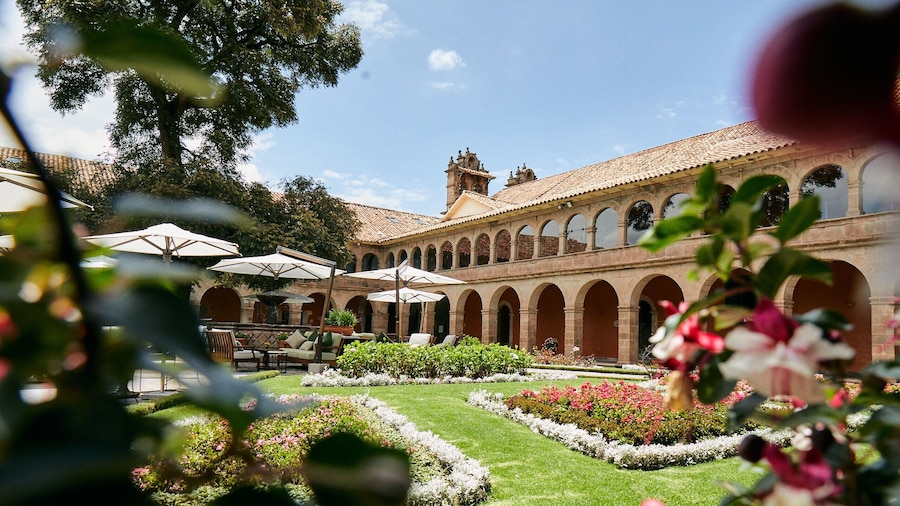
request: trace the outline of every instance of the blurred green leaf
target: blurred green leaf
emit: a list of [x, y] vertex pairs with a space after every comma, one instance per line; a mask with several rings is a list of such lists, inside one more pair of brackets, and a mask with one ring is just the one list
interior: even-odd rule
[[783, 245], [791, 239], [799, 235], [810, 227], [820, 217], [820, 202], [817, 194], [801, 199], [788, 210], [779, 222], [777, 228], [770, 234], [776, 237]]
[[795, 275], [818, 280], [830, 285], [831, 279], [831, 270], [828, 264], [797, 250], [786, 248], [779, 251], [768, 259], [757, 275], [754, 285], [758, 292], [767, 297], [773, 298], [779, 288], [789, 276]]
[[752, 223], [753, 219], [754, 209], [749, 205], [745, 203], [732, 201], [722, 217], [721, 222], [722, 233], [734, 242], [740, 243], [744, 241], [753, 233], [755, 228]]
[[213, 106], [222, 100], [224, 93], [212, 78], [202, 71], [199, 62], [183, 39], [171, 32], [165, 32], [154, 27], [138, 25], [132, 20], [114, 20], [95, 31], [86, 31], [80, 34], [82, 41], [82, 50], [85, 55], [97, 59], [106, 70], [117, 71], [132, 69], [144, 79], [168, 90], [182, 92], [207, 106]]
[[784, 178], [776, 175], [756, 175], [745, 180], [737, 189], [732, 197], [731, 201], [732, 205], [736, 202], [741, 202], [754, 207], [758, 206], [762, 195], [771, 188], [785, 182]]
[[656, 252], [686, 237], [691, 233], [698, 230], [702, 230], [705, 224], [704, 220], [693, 216], [679, 216], [671, 218], [663, 219], [656, 224], [649, 234], [645, 234], [639, 239], [638, 244], [648, 250]]
[[715, 169], [711, 163], [705, 166], [698, 179], [695, 190], [696, 199], [709, 203], [718, 196], [718, 186]]
[[713, 355], [701, 369], [699, 382], [697, 384], [697, 395], [699, 400], [705, 404], [712, 404], [722, 400], [734, 391], [737, 382], [732, 380], [725, 380], [719, 368], [721, 360], [719, 355]]
[[162, 216], [221, 224], [231, 224], [239, 226], [248, 226], [253, 222], [247, 214], [233, 206], [221, 202], [215, 199], [193, 196], [188, 199], [175, 199], [163, 198], [142, 194], [131, 193], [117, 199], [114, 203], [114, 211], [120, 216], [127, 216], [140, 217], [147, 216], [158, 217]]

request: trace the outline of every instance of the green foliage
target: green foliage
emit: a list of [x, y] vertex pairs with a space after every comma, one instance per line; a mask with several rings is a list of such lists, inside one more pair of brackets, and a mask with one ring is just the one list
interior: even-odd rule
[[357, 321], [357, 315], [352, 310], [344, 309], [331, 309], [326, 316], [325, 321], [325, 325], [342, 326], [347, 326], [347, 327], [356, 325]]
[[527, 353], [494, 343], [485, 345], [473, 339], [468, 341], [464, 340], [459, 346], [447, 347], [428, 346], [414, 348], [404, 343], [387, 343], [363, 342], [345, 348], [344, 353], [337, 358], [337, 366], [345, 374], [352, 377], [360, 377], [369, 374], [385, 374], [395, 378], [403, 376], [413, 378], [439, 378], [447, 376], [458, 377], [481, 378], [493, 375], [520, 372], [531, 365], [533, 359]]
[[[25, 40], [41, 59], [39, 77], [50, 92], [52, 106], [63, 113], [77, 110], [91, 97], [115, 89], [117, 117], [109, 129], [121, 166], [143, 166], [163, 159], [180, 166], [193, 159], [230, 171], [244, 158], [254, 133], [273, 126], [284, 126], [297, 121], [296, 94], [303, 86], [337, 85], [339, 75], [355, 67], [363, 56], [358, 28], [351, 24], [337, 25], [334, 21], [344, 8], [338, 1], [251, 2], [236, 8], [224, 2], [141, 2], [136, 0], [54, 1], [51, 8], [41, 0], [16, 0], [29, 29]], [[199, 140], [199, 146], [188, 150], [183, 143], [188, 136]], [[62, 27], [69, 27], [68, 38], [57, 39]], [[80, 52], [73, 51], [72, 43], [81, 40]], [[210, 109], [211, 98], [219, 105]]]

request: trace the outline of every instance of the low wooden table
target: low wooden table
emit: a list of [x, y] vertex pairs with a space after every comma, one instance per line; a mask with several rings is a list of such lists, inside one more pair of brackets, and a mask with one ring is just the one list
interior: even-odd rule
[[[286, 353], [278, 348], [266, 347], [253, 347], [244, 349], [251, 349], [262, 354], [262, 360], [259, 366], [260, 369], [273, 369], [278, 367], [279, 357], [285, 355]], [[270, 357], [276, 357], [275, 363], [270, 363]]]

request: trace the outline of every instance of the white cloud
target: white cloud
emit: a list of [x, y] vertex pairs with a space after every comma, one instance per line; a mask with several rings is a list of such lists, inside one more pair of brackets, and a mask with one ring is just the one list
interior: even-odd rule
[[625, 146], [620, 144], [618, 144], [611, 147], [611, 150], [615, 153], [620, 156], [625, 154]]
[[403, 24], [393, 18], [390, 8], [387, 4], [376, 0], [365, 0], [363, 1], [351, 1], [345, 5], [345, 9], [341, 16], [341, 21], [348, 21], [356, 24], [360, 29], [364, 37], [381, 38], [391, 38], [400, 33], [407, 31]]
[[432, 82], [431, 85], [432, 89], [439, 90], [446, 90], [454, 88], [456, 84], [452, 82]]
[[344, 174], [328, 169], [323, 172], [323, 177], [326, 179], [333, 179], [342, 180], [347, 178], [348, 176]]
[[429, 55], [427, 60], [430, 69], [435, 71], [452, 70], [458, 67], [464, 67], [465, 64], [461, 56], [453, 50], [447, 51], [440, 49], [434, 49]]

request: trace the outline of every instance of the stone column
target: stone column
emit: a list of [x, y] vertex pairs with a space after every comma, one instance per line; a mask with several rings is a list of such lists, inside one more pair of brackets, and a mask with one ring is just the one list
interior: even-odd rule
[[565, 326], [564, 349], [567, 354], [572, 354], [575, 346], [583, 350], [582, 342], [583, 330], [583, 307], [568, 306], [564, 308], [565, 320]]
[[590, 225], [587, 229], [587, 243], [586, 247], [587, 251], [596, 250], [596, 226]]
[[619, 216], [618, 227], [618, 232], [619, 230], [617, 247], [623, 247], [627, 245], [627, 219], [626, 215]]
[[893, 317], [896, 308], [893, 296], [874, 296], [870, 298], [871, 316], [871, 322], [872, 360], [894, 360], [898, 355], [898, 347], [900, 343], [893, 343], [893, 333], [892, 329], [888, 327], [888, 322]]
[[434, 334], [434, 317], [435, 303], [424, 303], [422, 308], [421, 321], [421, 331], [425, 333]]
[[452, 334], [460, 336], [462, 335], [463, 326], [464, 318], [464, 311], [451, 309], [449, 313], [449, 329], [448, 334]]
[[534, 348], [536, 344], [535, 342], [537, 323], [537, 309], [532, 310], [524, 307], [520, 309], [520, 347], [529, 352]]
[[489, 244], [489, 257], [487, 265], [491, 265], [496, 263], [496, 251], [497, 247], [496, 240], [496, 236]]
[[846, 216], [849, 217], [854, 217], [862, 214], [862, 183], [858, 180], [850, 180], [848, 183], [848, 208]]
[[492, 309], [484, 309], [481, 311], [482, 321], [482, 343], [490, 343], [497, 342], [497, 327], [498, 311], [494, 308]]
[[561, 230], [557, 237], [558, 247], [557, 255], [560, 256], [564, 255], [567, 252], [565, 251], [567, 244], [566, 240], [567, 234], [565, 230]]
[[639, 307], [618, 306], [618, 361], [621, 363], [633, 363], [638, 361], [640, 353], [639, 346]]
[[375, 310], [373, 304], [372, 325], [372, 331], [377, 334], [383, 332], [387, 333], [388, 327], [389, 322], [388, 321], [387, 304], [384, 304], [384, 311]]

